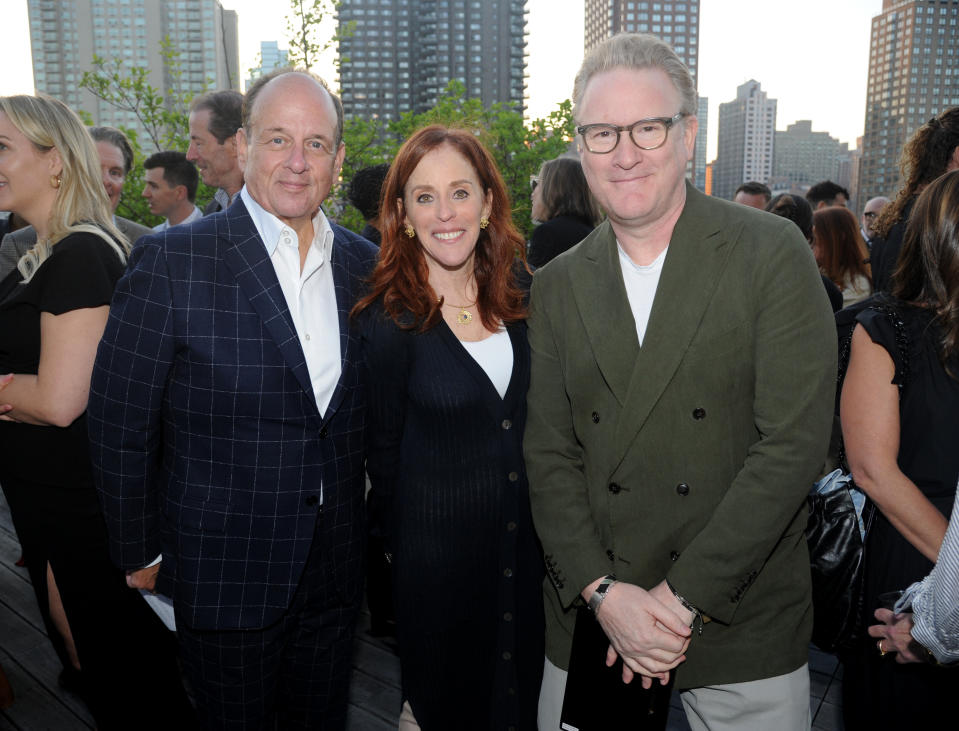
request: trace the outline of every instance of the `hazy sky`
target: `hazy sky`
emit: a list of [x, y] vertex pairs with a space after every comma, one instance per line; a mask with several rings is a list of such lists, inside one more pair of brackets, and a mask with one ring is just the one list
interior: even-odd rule
[[[709, 98], [707, 160], [715, 158], [718, 104], [735, 98], [736, 86], [755, 78], [770, 97], [778, 100], [777, 129], [782, 129], [799, 119], [811, 119], [814, 131], [826, 131], [853, 147], [863, 130], [871, 18], [881, 11], [882, 0], [807, 0], [801, 3], [770, 2], [765, 0], [701, 0], [699, 93]], [[572, 81], [583, 55], [583, 0], [528, 0], [528, 110], [531, 117], [544, 116], [571, 93]], [[0, 15], [3, 19], [4, 39], [0, 46], [0, 94], [33, 93], [26, 0], [0, 0]], [[221, 0], [223, 6], [239, 12], [240, 66], [243, 75], [253, 65], [261, 40], [279, 40], [284, 47], [287, 0]], [[327, 61], [327, 69], [316, 68], [321, 74], [332, 75], [332, 64]]]

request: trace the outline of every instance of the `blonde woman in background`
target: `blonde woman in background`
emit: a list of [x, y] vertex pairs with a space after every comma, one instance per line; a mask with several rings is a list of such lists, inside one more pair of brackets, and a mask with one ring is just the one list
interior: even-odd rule
[[[0, 282], [0, 374], [0, 401], [6, 414], [0, 424], [0, 477], [23, 548], [37, 600], [46, 618], [58, 589], [69, 630], [74, 643], [82, 680], [81, 689], [100, 730], [137, 728], [190, 728], [193, 713], [180, 682], [170, 637], [135, 590], [128, 588], [123, 572], [111, 565], [106, 530], [91, 473], [85, 415], [94, 356], [106, 322], [114, 286], [123, 272], [130, 244], [114, 224], [100, 173], [100, 163], [94, 143], [76, 115], [61, 102], [48, 97], [0, 96], [0, 209], [13, 211], [37, 229], [37, 244], [19, 260], [17, 269]], [[164, 702], [144, 704], [145, 699], [159, 697]]]

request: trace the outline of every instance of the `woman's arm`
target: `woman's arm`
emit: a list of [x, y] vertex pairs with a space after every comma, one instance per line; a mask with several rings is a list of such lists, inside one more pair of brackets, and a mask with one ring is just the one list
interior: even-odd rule
[[39, 425], [68, 426], [86, 410], [94, 358], [107, 321], [109, 305], [79, 309], [56, 315], [42, 311], [40, 318], [41, 349], [37, 375], [16, 374], [0, 395], [0, 401], [13, 407], [6, 415], [14, 420]]
[[897, 461], [900, 439], [899, 400], [898, 387], [892, 383], [895, 367], [888, 351], [873, 341], [862, 325], [857, 325], [853, 333], [850, 360], [840, 400], [841, 423], [848, 463], [856, 483], [873, 501], [900, 534], [928, 559], [935, 562], [947, 527], [947, 519], [900, 470]]

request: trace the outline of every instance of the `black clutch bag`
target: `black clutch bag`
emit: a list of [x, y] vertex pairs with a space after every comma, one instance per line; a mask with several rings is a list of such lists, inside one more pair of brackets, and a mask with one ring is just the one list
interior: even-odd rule
[[580, 607], [577, 612], [560, 728], [564, 731], [608, 731], [618, 729], [664, 730], [667, 723], [671, 693], [675, 674], [671, 671], [668, 685], [663, 686], [656, 679], [649, 690], [643, 689], [639, 675], [629, 685], [622, 682], [622, 659], [618, 658], [611, 668], [605, 662], [609, 641], [598, 622], [586, 607]]

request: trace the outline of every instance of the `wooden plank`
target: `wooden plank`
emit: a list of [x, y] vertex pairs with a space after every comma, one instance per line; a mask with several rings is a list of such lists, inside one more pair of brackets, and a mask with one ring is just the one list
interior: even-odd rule
[[387, 726], [395, 729], [401, 708], [401, 692], [399, 688], [383, 681], [376, 677], [360, 671], [354, 671], [351, 678], [350, 691], [350, 706], [363, 711], [365, 716], [378, 719]]
[[351, 706], [348, 711], [347, 724], [348, 731], [396, 731], [398, 715], [388, 722], [362, 708]]
[[25, 731], [39, 731], [45, 729], [55, 729], [59, 731], [83, 731], [94, 728], [93, 719], [83, 707], [75, 708], [63, 703], [63, 699], [52, 693], [34, 677], [31, 665], [22, 665], [16, 654], [11, 654], [6, 647], [0, 653], [0, 657], [15, 694], [15, 702], [10, 708], [0, 712], [3, 719], [12, 729], [21, 729]]

